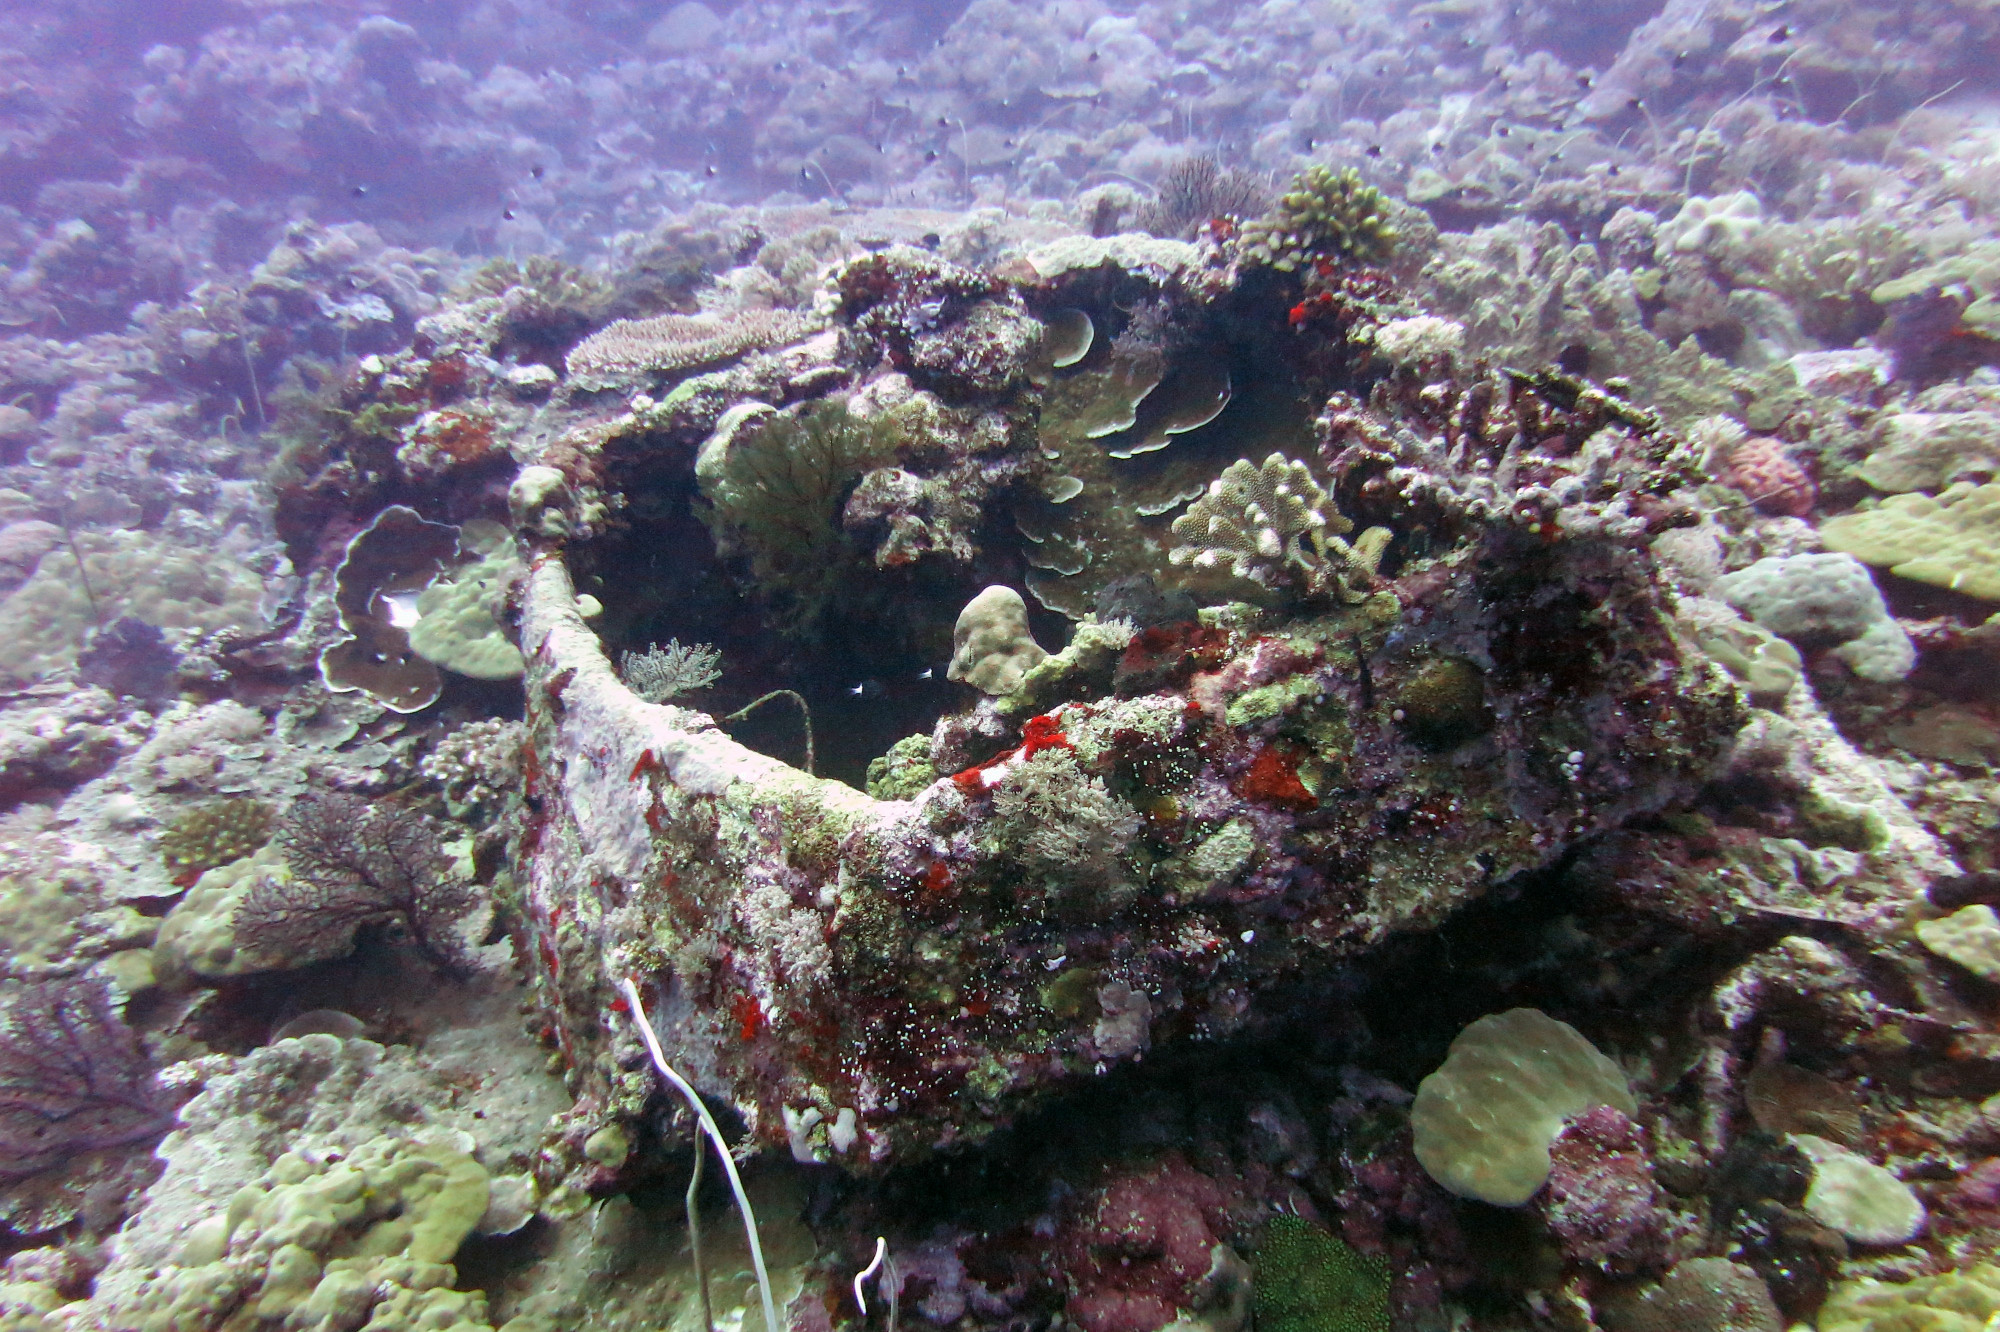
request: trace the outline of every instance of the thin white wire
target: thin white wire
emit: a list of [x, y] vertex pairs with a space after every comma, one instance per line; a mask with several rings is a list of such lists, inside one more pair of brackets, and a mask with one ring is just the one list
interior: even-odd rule
[[682, 1094], [720, 1158], [742, 1216], [760, 1295], [767, 1332], [781, 1332], [754, 1214], [729, 1147], [712, 1116], [693, 1087], [674, 1070], [665, 1057], [656, 1032], [645, 1014], [643, 1002], [635, 983], [630, 977], [623, 977], [617, 982], [630, 1007], [630, 1013], [657, 1071]]
[[868, 1315], [863, 1289], [863, 1282], [877, 1273], [883, 1266], [887, 1252], [886, 1237], [878, 1237], [875, 1253], [870, 1263], [853, 1277], [853, 1291], [859, 1311], [864, 1318]]

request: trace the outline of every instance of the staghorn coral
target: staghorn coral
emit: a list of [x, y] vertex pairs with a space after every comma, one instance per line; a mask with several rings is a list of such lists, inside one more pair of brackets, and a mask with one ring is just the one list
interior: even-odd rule
[[268, 841], [272, 824], [272, 810], [261, 801], [245, 798], [219, 800], [187, 813], [163, 832], [159, 840], [159, 852], [171, 876], [187, 882], [209, 869], [252, 855]]
[[429, 819], [399, 807], [377, 803], [343, 792], [315, 792], [296, 800], [279, 825], [278, 840], [292, 871], [290, 878], [267, 877], [254, 884], [237, 906], [231, 928], [261, 952], [284, 956], [337, 955], [352, 946], [355, 932], [366, 925], [399, 927], [421, 954], [446, 975], [462, 976], [473, 969], [470, 947], [461, 928], [478, 903], [475, 893], [446, 870], [438, 831]]
[[625, 652], [620, 664], [620, 672], [629, 687], [648, 702], [664, 703], [682, 695], [710, 688], [722, 675], [720, 651], [707, 644], [682, 645], [677, 639], [670, 639], [665, 646], [655, 645], [642, 652]]
[[1239, 249], [1245, 261], [1289, 273], [1322, 258], [1336, 263], [1373, 264], [1390, 257], [1399, 235], [1388, 219], [1388, 202], [1378, 189], [1365, 184], [1352, 167], [1340, 171], [1318, 164], [1300, 173], [1270, 212], [1243, 227]]
[[45, 1170], [76, 1154], [140, 1141], [162, 1133], [172, 1122], [171, 1104], [155, 1082], [154, 1073], [135, 1035], [115, 1011], [108, 985], [95, 979], [61, 978], [0, 987], [0, 1178], [15, 1178]]
[[567, 374], [573, 378], [604, 379], [642, 373], [675, 373], [730, 360], [756, 349], [792, 341], [809, 327], [808, 318], [786, 310], [757, 310], [731, 316], [666, 314], [647, 319], [615, 321], [572, 348], [567, 357]]
[[1242, 459], [1229, 465], [1171, 526], [1184, 543], [1170, 551], [1170, 562], [1200, 570], [1220, 569], [1269, 589], [1292, 587], [1311, 597], [1332, 593], [1351, 603], [1363, 599], [1389, 533], [1373, 528], [1351, 544], [1342, 538], [1353, 526], [1337, 510], [1307, 465], [1273, 452], [1259, 466]]

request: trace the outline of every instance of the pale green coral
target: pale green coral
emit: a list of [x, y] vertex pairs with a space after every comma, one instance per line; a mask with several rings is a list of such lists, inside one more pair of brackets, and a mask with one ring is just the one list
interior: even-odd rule
[[135, 1301], [136, 1332], [204, 1332], [232, 1307], [249, 1306], [260, 1318], [300, 1327], [367, 1326], [375, 1332], [417, 1328], [456, 1332], [490, 1332], [483, 1294], [451, 1290], [457, 1276], [450, 1262], [489, 1205], [489, 1174], [476, 1160], [450, 1148], [385, 1138], [365, 1144], [343, 1160], [316, 1153], [288, 1152], [275, 1159], [261, 1180], [240, 1190], [221, 1211], [191, 1227], [181, 1246], [182, 1263], [164, 1268]]
[[[518, 648], [508, 639], [502, 621], [510, 590], [525, 568], [510, 538], [489, 539], [481, 559], [450, 572], [419, 594], [415, 603], [419, 617], [409, 630], [409, 646], [422, 658], [447, 670], [476, 679], [491, 680], [518, 678], [524, 670], [524, 661]], [[473, 524], [468, 524], [461, 536], [462, 546], [474, 544]]]
[[1317, 164], [1300, 173], [1270, 211], [1242, 228], [1242, 254], [1250, 262], [1289, 273], [1320, 258], [1349, 263], [1377, 263], [1389, 257], [1399, 236], [1389, 219], [1389, 204], [1380, 191], [1364, 183], [1354, 168], [1337, 170]]
[[1835, 1283], [1821, 1309], [1817, 1323], [1820, 1332], [1985, 1332], [1990, 1320], [2000, 1313], [2000, 1266], [1981, 1262], [1956, 1271], [1894, 1283], [1866, 1277]]
[[1959, 482], [1934, 497], [1923, 494], [1890, 495], [1876, 507], [1830, 519], [1822, 527], [1821, 536], [1827, 546], [1903, 577], [1988, 600], [2000, 600], [2000, 484]]
[[869, 795], [876, 800], [897, 800], [913, 798], [936, 780], [938, 776], [930, 760], [931, 737], [924, 733], [903, 738], [891, 747], [887, 754], [871, 760], [867, 771], [866, 788]]
[[0, 603], [0, 683], [24, 683], [69, 666], [88, 631], [128, 615], [166, 630], [191, 630], [205, 633], [230, 628], [249, 630], [262, 627], [263, 580], [257, 573], [217, 553], [182, 548], [146, 531], [78, 532], [75, 538], [88, 579], [88, 592], [69, 549], [50, 550], [32, 576]]

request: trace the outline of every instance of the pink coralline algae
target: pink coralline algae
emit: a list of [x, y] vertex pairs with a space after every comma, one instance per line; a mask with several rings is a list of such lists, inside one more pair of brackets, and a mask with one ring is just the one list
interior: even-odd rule
[[1068, 1317], [1086, 1332], [1153, 1332], [1176, 1320], [1182, 1310], [1213, 1303], [1218, 1293], [1208, 1289], [1216, 1248], [1226, 1227], [1224, 1189], [1175, 1155], [1140, 1173], [1120, 1177], [1102, 1192], [1096, 1205], [1066, 1228], [1061, 1247], [1072, 1290], [1067, 1306]]
[[1728, 482], [1749, 497], [1751, 504], [1767, 515], [1801, 517], [1811, 512], [1817, 499], [1816, 485], [1804, 467], [1792, 457], [1782, 442], [1766, 436], [1752, 436], [1736, 446], [1730, 454], [1725, 473]]
[[1663, 1211], [1641, 1129], [1616, 1109], [1599, 1105], [1568, 1124], [1551, 1146], [1552, 1167], [1546, 1191], [1538, 1204], [1565, 1257], [1575, 1263], [1595, 1266], [1614, 1275], [1627, 1275], [1658, 1265], [1665, 1259], [1671, 1220]]

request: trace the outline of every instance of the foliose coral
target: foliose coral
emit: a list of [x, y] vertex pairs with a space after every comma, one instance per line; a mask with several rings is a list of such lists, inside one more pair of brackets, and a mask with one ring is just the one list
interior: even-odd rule
[[895, 456], [897, 433], [892, 421], [856, 416], [844, 400], [832, 400], [774, 414], [769, 410], [728, 414], [702, 446], [695, 463], [695, 476], [709, 508], [705, 516], [723, 554], [745, 559], [758, 594], [774, 599], [787, 627], [803, 633], [825, 613], [855, 552], [838, 522], [844, 492], [866, 470]]
[[1289, 273], [1322, 259], [1337, 263], [1371, 264], [1389, 257], [1399, 237], [1388, 217], [1388, 203], [1380, 191], [1364, 183], [1356, 170], [1315, 165], [1300, 173], [1268, 213], [1244, 226], [1240, 238], [1240, 252], [1247, 262]]
[[1820, 529], [1827, 546], [1906, 578], [1989, 600], [2000, 600], [2000, 518], [2000, 484], [1956, 482], [1934, 497], [1923, 494], [1892, 494], [1875, 507], [1831, 518]]

